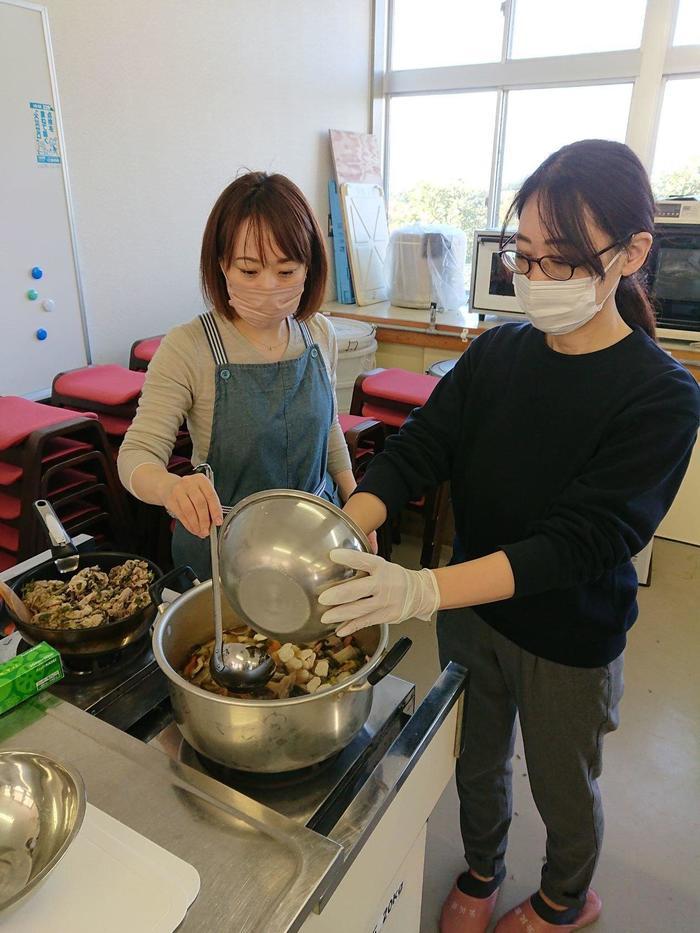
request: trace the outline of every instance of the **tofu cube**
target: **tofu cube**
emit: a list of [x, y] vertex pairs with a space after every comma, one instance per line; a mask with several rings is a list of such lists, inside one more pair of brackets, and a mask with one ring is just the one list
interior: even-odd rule
[[294, 646], [290, 643], [286, 643], [277, 651], [280, 661], [286, 663], [290, 660], [295, 657], [295, 653]]

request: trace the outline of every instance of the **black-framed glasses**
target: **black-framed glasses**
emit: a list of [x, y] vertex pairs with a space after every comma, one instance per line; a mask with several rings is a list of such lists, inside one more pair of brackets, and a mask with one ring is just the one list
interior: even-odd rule
[[[507, 270], [515, 274], [527, 275], [531, 270], [533, 264], [537, 264], [546, 277], [559, 281], [567, 281], [572, 278], [576, 269], [584, 263], [570, 263], [557, 256], [545, 256], [538, 258], [529, 257], [519, 252], [512, 246], [507, 245], [498, 252], [502, 263]], [[596, 253], [597, 258], [616, 246], [620, 245], [622, 241], [616, 241]]]

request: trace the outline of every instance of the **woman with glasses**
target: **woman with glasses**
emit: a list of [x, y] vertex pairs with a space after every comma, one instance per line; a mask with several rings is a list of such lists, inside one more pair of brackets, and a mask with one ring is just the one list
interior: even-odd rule
[[[493, 327], [478, 338], [371, 466], [345, 511], [368, 532], [430, 487], [450, 479], [457, 532], [450, 567], [413, 572], [373, 556], [337, 550], [333, 558], [368, 575], [329, 589], [320, 600], [330, 607], [323, 618], [343, 636], [369, 624], [431, 618], [436, 609], [441, 662], [457, 661], [471, 671], [464, 720], [465, 750], [456, 767], [467, 866], [443, 906], [442, 933], [483, 933], [489, 924], [505, 874], [506, 839], [511, 818], [511, 780], [516, 714], [520, 720], [531, 789], [548, 834], [539, 890], [499, 920], [496, 933], [578, 930], [596, 921], [602, 901], [590, 886], [602, 846], [603, 820], [597, 779], [601, 771], [603, 736], [617, 727], [626, 636], [637, 616], [637, 581], [631, 558], [647, 544], [673, 500], [687, 467], [700, 418], [700, 391], [693, 377], [654, 342], [654, 314], [639, 274], [652, 244], [654, 202], [645, 170], [628, 146], [590, 139], [567, 146], [552, 155], [523, 183], [507, 218], [518, 216], [517, 232], [503, 245], [502, 262], [512, 272], [516, 298], [530, 322]], [[533, 852], [533, 874], [541, 854]]]

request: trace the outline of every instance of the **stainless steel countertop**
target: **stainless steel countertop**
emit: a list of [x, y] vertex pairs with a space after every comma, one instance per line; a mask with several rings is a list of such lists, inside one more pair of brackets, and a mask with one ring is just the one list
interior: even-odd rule
[[76, 767], [84, 778], [89, 802], [193, 865], [200, 872], [201, 891], [181, 927], [182, 931], [230, 931], [234, 933], [295, 933], [309, 913], [324, 903], [338, 884], [464, 689], [466, 677], [464, 669], [453, 663], [446, 668], [327, 839], [151, 747], [45, 692], [0, 717], [0, 748], [41, 751]]
[[0, 748], [42, 751], [77, 768], [85, 781], [88, 801], [193, 865], [201, 876], [201, 890], [180, 929], [187, 931], [231, 931], [237, 933], [284, 933], [298, 929], [335, 873], [341, 871], [341, 847], [186, 766], [171, 761], [165, 755], [45, 692], [0, 718]]

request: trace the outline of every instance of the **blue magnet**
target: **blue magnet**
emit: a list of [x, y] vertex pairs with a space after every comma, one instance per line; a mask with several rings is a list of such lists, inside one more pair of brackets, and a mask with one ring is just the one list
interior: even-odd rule
[[27, 291], [27, 298], [31, 301], [33, 301], [37, 299], [39, 294], [35, 289], [31, 289]]
[[31, 271], [32, 278], [38, 280], [43, 277], [43, 271], [39, 266], [34, 266]]
[[48, 334], [46, 330], [42, 328], [41, 328], [36, 331], [36, 336], [39, 341], [43, 341], [47, 338]]

